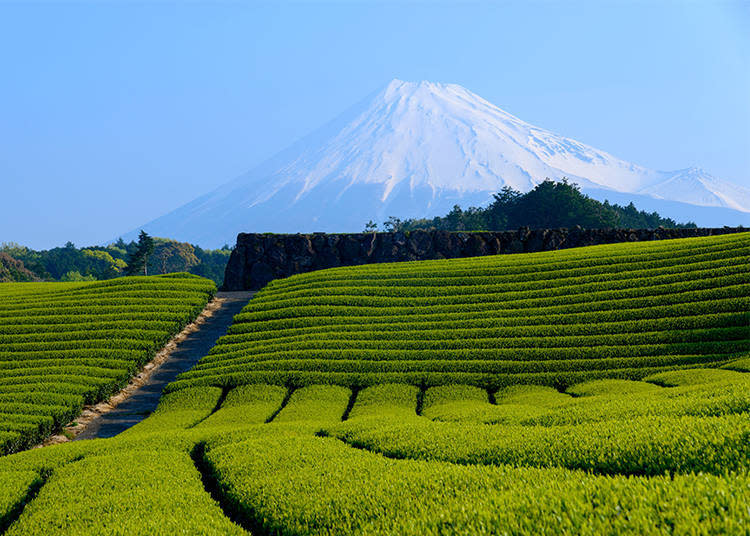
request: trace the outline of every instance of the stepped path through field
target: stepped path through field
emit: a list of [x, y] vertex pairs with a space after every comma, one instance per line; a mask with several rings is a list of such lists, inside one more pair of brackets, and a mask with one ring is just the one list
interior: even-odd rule
[[150, 377], [124, 401], [117, 405], [115, 409], [97, 417], [86, 426], [85, 430], [78, 434], [75, 439], [92, 439], [113, 437], [140, 422], [156, 409], [162, 394], [163, 388], [180, 374], [192, 368], [215, 344], [218, 338], [225, 334], [234, 317], [247, 303], [256, 292], [218, 292], [216, 297], [222, 301], [220, 307], [200, 325], [197, 330], [178, 343], [176, 348]]

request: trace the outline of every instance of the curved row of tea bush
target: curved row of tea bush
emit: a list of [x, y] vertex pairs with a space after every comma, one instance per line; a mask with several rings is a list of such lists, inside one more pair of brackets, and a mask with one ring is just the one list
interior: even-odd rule
[[[468, 385], [444, 385], [423, 391], [409, 384], [381, 384], [356, 392], [340, 386], [314, 385], [298, 389], [256, 384], [224, 390], [214, 387], [185, 388], [166, 395], [153, 415], [116, 438], [72, 443], [24, 452], [0, 459], [0, 481], [7, 483], [5, 503], [0, 495], [0, 515], [11, 521], [7, 535], [94, 534], [124, 532], [226, 534], [243, 533], [226, 516], [254, 534], [542, 534], [648, 534], [655, 533], [740, 534], [750, 521], [750, 476], [747, 471], [747, 410], [720, 411], [732, 397], [724, 390], [737, 386], [734, 397], [748, 402], [747, 375], [727, 370], [695, 369], [660, 374], [646, 382], [607, 380], [574, 385], [564, 394], [546, 387], [517, 385], [492, 393]], [[572, 432], [556, 437], [562, 426], [524, 422], [529, 418], [569, 407], [591, 412], [589, 421], [567, 425]], [[640, 426], [651, 410], [674, 398], [681, 401], [664, 410], [667, 427]], [[507, 424], [481, 424], [481, 414], [494, 420], [492, 408], [505, 413]], [[634, 411], [643, 410], [640, 420], [616, 409], [618, 400]], [[18, 514], [18, 507], [35, 485], [39, 494]], [[602, 427], [599, 437], [585, 437], [594, 425]], [[610, 414], [602, 414], [605, 399], [615, 403]], [[673, 419], [681, 428], [669, 427]]]
[[273, 281], [242, 310], [228, 333], [194, 369], [183, 374], [171, 389], [201, 385], [228, 386], [257, 382], [296, 385], [334, 382], [356, 388], [386, 382], [407, 382], [425, 386], [452, 383], [468, 383], [491, 389], [515, 383], [547, 384], [562, 388], [573, 383], [608, 377], [637, 380], [652, 373], [683, 368], [725, 365], [747, 355], [750, 345], [750, 232], [731, 235], [633, 244], [618, 244], [540, 253], [334, 268]]
[[260, 525], [264, 534], [344, 535], [365, 534], [422, 535], [457, 534], [577, 534], [588, 535], [643, 534], [743, 534], [750, 519], [746, 506], [750, 495], [750, 477], [744, 472], [716, 476], [708, 474], [664, 475], [647, 478], [610, 477], [559, 468], [496, 466], [464, 466], [438, 461], [388, 459], [323, 437], [268, 435], [208, 450], [207, 462], [221, 484], [222, 493], [240, 514]]
[[[743, 534], [750, 525], [750, 421], [748, 312], [750, 303], [750, 233], [726, 237], [605, 246], [549, 253], [332, 269], [273, 282], [250, 303], [214, 351], [171, 386], [153, 415], [116, 438], [56, 446], [0, 458], [0, 481], [8, 483], [7, 499], [0, 495], [0, 515], [9, 521], [8, 534], [43, 534], [181, 531], [208, 534], [238, 532], [228, 517], [255, 534]], [[83, 368], [101, 368], [107, 349], [93, 350]], [[39, 331], [33, 341], [56, 347], [62, 341]], [[50, 348], [29, 359], [53, 359]], [[20, 511], [35, 485], [39, 493]], [[140, 352], [136, 338], [127, 352]], [[64, 317], [72, 325], [76, 311]]]
[[82, 283], [6, 283], [0, 285], [0, 454], [16, 451], [34, 444], [76, 417], [84, 405], [100, 401], [117, 390], [173, 336], [198, 315], [215, 291], [214, 282], [185, 274], [175, 276], [131, 277], [102, 282]]
[[[516, 385], [494, 394], [495, 404], [490, 403], [486, 392], [471, 386], [444, 386], [432, 388], [424, 395], [422, 417], [415, 412], [416, 391], [408, 393], [403, 385], [381, 385], [361, 390], [347, 422], [328, 429], [327, 433], [357, 447], [398, 459], [439, 460], [463, 464], [563, 467], [607, 474], [656, 475], [666, 473], [698, 471], [720, 474], [730, 470], [742, 470], [750, 465], [750, 375], [737, 372], [693, 368], [693, 380], [704, 381], [667, 388], [643, 382], [607, 380], [576, 385], [563, 394], [545, 387]], [[679, 381], [681, 372], [670, 372], [655, 376], [648, 381]]]

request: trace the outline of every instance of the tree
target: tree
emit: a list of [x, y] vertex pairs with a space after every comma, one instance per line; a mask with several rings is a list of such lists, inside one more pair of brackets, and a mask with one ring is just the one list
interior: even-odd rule
[[13, 257], [2, 251], [0, 251], [0, 283], [7, 282], [42, 281], [39, 277], [25, 267], [23, 262]]
[[81, 252], [84, 258], [90, 260], [90, 262], [87, 267], [87, 272], [99, 279], [110, 279], [118, 276], [127, 265], [122, 259], [115, 259], [109, 252], [102, 250], [98, 250], [90, 249], [82, 249]]
[[216, 250], [205, 250], [193, 244], [194, 253], [200, 263], [191, 267], [188, 272], [211, 279], [220, 287], [223, 283], [226, 266], [232, 251], [228, 245]]
[[505, 229], [509, 227], [509, 220], [523, 194], [508, 186], [504, 186], [499, 193], [493, 194], [493, 201], [486, 210], [486, 229]]
[[394, 232], [400, 230], [401, 223], [402, 223], [400, 219], [391, 215], [385, 223], [384, 221], [384, 227], [387, 232]]
[[371, 220], [369, 220], [365, 225], [364, 233], [371, 233], [377, 232], [377, 223]]
[[94, 281], [97, 279], [92, 275], [83, 275], [77, 271], [69, 271], [61, 276], [60, 281], [73, 282]]
[[456, 204], [449, 213], [445, 216], [446, 224], [452, 229], [457, 231], [461, 231], [465, 230], [464, 220], [463, 216], [463, 212], [460, 206]]
[[188, 243], [179, 242], [168, 240], [157, 239], [151, 260], [147, 264], [151, 266], [152, 271], [163, 274], [177, 272], [186, 272], [201, 262], [196, 256], [194, 247]]
[[452, 231], [498, 230], [515, 229], [521, 227], [542, 228], [573, 227], [577, 225], [586, 228], [618, 228], [695, 227], [694, 223], [677, 223], [672, 219], [660, 217], [658, 213], [641, 212], [631, 203], [625, 207], [595, 200], [582, 193], [577, 185], [564, 179], [558, 182], [547, 179], [528, 192], [523, 194], [507, 186], [495, 195], [492, 202], [487, 208], [469, 207], [466, 211], [456, 204], [446, 216], [429, 219], [413, 219], [401, 220], [392, 216], [385, 224], [386, 230], [403, 232], [419, 229], [434, 229]]
[[153, 253], [154, 247], [154, 241], [152, 237], [148, 235], [145, 231], [141, 230], [135, 251], [129, 257], [126, 270], [126, 275], [137, 275], [143, 273], [144, 275], [148, 275], [147, 265], [149, 256]]

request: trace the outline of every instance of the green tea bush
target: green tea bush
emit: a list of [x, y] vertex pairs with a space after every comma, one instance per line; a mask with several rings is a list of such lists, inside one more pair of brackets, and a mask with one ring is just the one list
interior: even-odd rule
[[322, 385], [310, 385], [293, 392], [288, 402], [274, 419], [273, 423], [285, 423], [301, 421], [324, 422], [335, 422], [341, 420], [348, 405], [351, 397], [351, 390], [342, 387]]
[[329, 383], [358, 388], [385, 382], [405, 382], [420, 386], [466, 383], [494, 391], [510, 384], [535, 383], [563, 389], [581, 381], [611, 378], [637, 380], [654, 373], [700, 367], [721, 367], [746, 355], [750, 342], [750, 233], [653, 243], [617, 244], [542, 253], [344, 267], [297, 275], [269, 283], [237, 317], [231, 329], [193, 370], [183, 374], [171, 390], [193, 385], [235, 386], [244, 383], [276, 383], [287, 386]]
[[587, 534], [742, 534], [750, 521], [747, 505], [750, 497], [750, 480], [746, 473], [730, 473], [722, 477], [706, 474], [633, 478], [599, 476], [563, 469], [516, 468], [509, 466], [464, 466], [437, 461], [390, 459], [347, 446], [332, 438], [270, 436], [208, 449], [206, 457], [220, 483], [222, 494], [239, 512], [269, 534], [391, 534], [395, 535], [456, 534]]
[[11, 535], [98, 534], [166, 534], [193, 533], [222, 535], [247, 533], [225, 517], [217, 503], [205, 491], [201, 482], [201, 476], [188, 454], [174, 451], [129, 450], [112, 455], [91, 456], [68, 464], [56, 470], [18, 520], [12, 524], [6, 534]]
[[415, 416], [418, 404], [419, 390], [414, 386], [406, 384], [379, 384], [364, 389], [357, 394], [355, 402], [349, 414], [348, 419], [389, 416]]
[[732, 470], [742, 470], [750, 464], [750, 422], [746, 416], [730, 415], [722, 417], [640, 417], [625, 421], [609, 421], [560, 426], [485, 425], [420, 421], [399, 423], [394, 421], [382, 423], [378, 427], [370, 421], [359, 424], [354, 419], [331, 432], [353, 446], [398, 459], [443, 460], [451, 463], [548, 467], [562, 467], [606, 474], [654, 475], [669, 473], [705, 472], [719, 474]]
[[[216, 290], [211, 281], [193, 277], [176, 275], [172, 277], [131, 277], [101, 282], [79, 283], [0, 283], [0, 454], [17, 451], [39, 442], [77, 416], [84, 405], [98, 402], [114, 393], [174, 335], [200, 312]], [[19, 418], [45, 415], [49, 420], [22, 422]]]
[[220, 401], [222, 390], [215, 387], [196, 387], [167, 394], [163, 397], [151, 418], [145, 420], [122, 432], [123, 436], [137, 435], [151, 432], [160, 433], [166, 430], [191, 428], [206, 419], [215, 409]]
[[[750, 348], [750, 233], [684, 240], [599, 246], [546, 253], [336, 268], [273, 281], [252, 300], [202, 362], [169, 385], [157, 411], [127, 432], [108, 440], [82, 441], [0, 457], [0, 481], [10, 471], [26, 473], [5, 486], [8, 534], [235, 533], [239, 522], [247, 533], [287, 535], [314, 534], [587, 534], [746, 534], [750, 525], [750, 376], [747, 362]], [[115, 285], [117, 305], [107, 305], [83, 282], [60, 292], [60, 326], [82, 336], [68, 339], [42, 327], [51, 319], [37, 286], [22, 289], [0, 313], [0, 339], [14, 345], [38, 344], [38, 350], [0, 352], [0, 441], [19, 446], [27, 437], [44, 435], [77, 412], [81, 401], [95, 399], [144, 356], [152, 334], [181, 325], [199, 303], [175, 309], [181, 301], [149, 279], [141, 281], [135, 300]], [[156, 297], [141, 311], [136, 306], [151, 291], [163, 292], [169, 306], [161, 318]], [[65, 293], [74, 291], [97, 303], [93, 309], [65, 305]], [[35, 485], [39, 493], [21, 512], [15, 507]], [[125, 342], [119, 350], [103, 342], [119, 333]], [[98, 318], [102, 326], [89, 332], [85, 326]], [[18, 317], [27, 297], [31, 313]], [[5, 366], [10, 357], [25, 366]], [[127, 325], [136, 310], [138, 325]]]
[[[250, 384], [231, 389], [218, 410], [207, 419], [199, 424], [198, 428], [219, 427], [224, 426], [235, 427], [253, 424], [262, 424], [269, 420], [281, 406], [287, 393], [287, 389], [277, 386], [258, 384]], [[182, 391], [178, 391], [174, 394], [178, 394]]]
[[30, 471], [0, 471], [0, 531], [4, 531], [8, 526], [13, 518], [21, 509], [25, 504], [27, 498], [33, 488], [38, 487], [41, 483], [41, 478], [36, 472]]

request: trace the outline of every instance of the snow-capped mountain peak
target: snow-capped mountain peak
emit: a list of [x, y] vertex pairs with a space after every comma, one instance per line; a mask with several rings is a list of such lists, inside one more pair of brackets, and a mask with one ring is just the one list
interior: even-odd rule
[[208, 244], [222, 243], [238, 232], [359, 231], [366, 220], [384, 221], [388, 216], [423, 217], [446, 213], [456, 203], [466, 206], [486, 204], [504, 185], [526, 192], [545, 179], [569, 178], [586, 190], [633, 194], [700, 205], [722, 207], [750, 212], [750, 190], [712, 177], [698, 168], [669, 172], [654, 171], [625, 161], [580, 142], [528, 124], [459, 85], [428, 82], [411, 83], [396, 79], [324, 126], [256, 168], [208, 194], [143, 227], [158, 235], [189, 239]]

